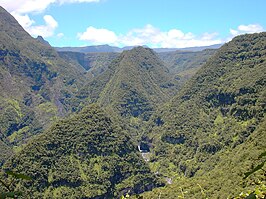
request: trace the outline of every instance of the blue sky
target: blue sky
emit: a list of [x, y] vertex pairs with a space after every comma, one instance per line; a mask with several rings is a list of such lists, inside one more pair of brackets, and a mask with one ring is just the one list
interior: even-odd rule
[[41, 35], [54, 46], [80, 46], [106, 44], [117, 46], [147, 45], [151, 47], [175, 47], [179, 48], [184, 47], [209, 45], [226, 42], [235, 36], [241, 34], [266, 31], [266, 0], [148, 0], [15, 0], [0, 0], [0, 5], [7, 9], [32, 36]]

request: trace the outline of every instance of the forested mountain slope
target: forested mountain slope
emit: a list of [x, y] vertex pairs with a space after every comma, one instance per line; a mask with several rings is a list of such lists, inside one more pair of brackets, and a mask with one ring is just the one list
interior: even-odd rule
[[169, 75], [167, 69], [152, 50], [142, 47], [138, 47], [128, 51], [123, 52], [120, 56], [120, 61], [113, 65], [114, 69], [114, 74], [104, 89], [100, 96], [99, 102], [112, 111], [117, 112], [120, 116], [131, 117], [141, 117], [145, 120], [148, 119], [155, 104], [163, 102], [169, 98], [166, 87], [169, 79]]
[[227, 198], [242, 199], [246, 198], [249, 194], [254, 193], [258, 196], [253, 198], [265, 199], [266, 193], [265, 185], [266, 183], [265, 174], [265, 170], [258, 169], [255, 173], [251, 174], [248, 178], [244, 179], [244, 174], [250, 172], [265, 161], [265, 157], [259, 158], [263, 153], [265, 154], [266, 145], [265, 138], [266, 121], [264, 120], [256, 130], [249, 136], [245, 142], [234, 147], [227, 148], [226, 150], [222, 150], [213, 155], [201, 165], [203, 168], [193, 177], [188, 178], [181, 175], [173, 175], [173, 171], [171, 177], [173, 183], [162, 188], [155, 189], [151, 192], [147, 192], [142, 195], [146, 199], [151, 199], [160, 197], [162, 199], [173, 199], [181, 197], [196, 199], [201, 198]]
[[[241, 145], [245, 150], [242, 154], [246, 153], [246, 156], [242, 156], [243, 162], [260, 154], [265, 148], [258, 148], [253, 154], [249, 154], [249, 148], [245, 148], [247, 140], [252, 141], [252, 133], [256, 132], [257, 138], [262, 138], [265, 143], [265, 129], [266, 75], [266, 33], [265, 33], [238, 36], [228, 43], [221, 47], [184, 87], [177, 96], [164, 106], [154, 115], [152, 120], [154, 125], [149, 131], [149, 138], [152, 142], [154, 156], [151, 163], [155, 170], [161, 171], [165, 168], [179, 174], [189, 177], [200, 175], [204, 175], [222, 161], [217, 154], [233, 154], [228, 152]], [[227, 178], [224, 176], [229, 176], [230, 170], [225, 170], [220, 179]], [[223, 185], [218, 183], [216, 187], [217, 194]], [[231, 183], [227, 183], [226, 188], [235, 186]], [[208, 161], [213, 157], [217, 157], [212, 161]], [[256, 139], [253, 144], [260, 140]]]
[[15, 190], [19, 190], [31, 198], [118, 198], [120, 194], [131, 193], [140, 193], [161, 185], [153, 173], [152, 174], [142, 158], [137, 153], [137, 147], [133, 145], [126, 133], [116, 124], [95, 104], [85, 108], [79, 113], [56, 123], [45, 132], [34, 139], [10, 160], [5, 165], [5, 169], [11, 169], [19, 173], [22, 172], [32, 177], [32, 181], [23, 181], [17, 182]]
[[87, 83], [80, 91], [76, 97], [81, 100], [85, 99], [89, 102], [93, 102], [97, 101], [109, 110], [108, 111], [113, 112], [122, 117], [140, 117], [145, 120], [149, 120], [148, 119], [155, 107], [152, 107], [156, 104], [164, 102], [169, 99], [169, 96], [173, 95], [177, 90], [179, 85], [177, 81], [172, 80], [172, 76], [157, 55], [150, 49], [141, 47], [137, 47], [122, 53], [110, 63], [107, 69], [99, 75]]
[[0, 141], [0, 148], [1, 152], [0, 159], [0, 163], [1, 167], [2, 165], [5, 161], [6, 160], [12, 155], [13, 155], [13, 153], [12, 148], [5, 143], [1, 138]]
[[50, 124], [51, 120], [55, 120], [59, 116], [65, 115], [71, 108], [65, 104], [65, 100], [75, 93], [85, 80], [83, 76], [84, 69], [77, 65], [68, 63], [59, 57], [56, 51], [51, 47], [31, 37], [18, 23], [10, 14], [0, 7], [0, 111], [0, 138], [7, 144], [16, 144], [39, 132]]
[[143, 131], [140, 129], [144, 122], [148, 120], [151, 115], [157, 108], [159, 104], [164, 102], [176, 93], [180, 85], [178, 81], [173, 80], [172, 76], [154, 51], [150, 49], [141, 47], [136, 47], [129, 51], [125, 51], [112, 61], [106, 70], [87, 83], [78, 93], [76, 97], [78, 104], [85, 105], [83, 104], [97, 102], [109, 112], [120, 124], [125, 125], [124, 128], [128, 130], [131, 135], [139, 135]]

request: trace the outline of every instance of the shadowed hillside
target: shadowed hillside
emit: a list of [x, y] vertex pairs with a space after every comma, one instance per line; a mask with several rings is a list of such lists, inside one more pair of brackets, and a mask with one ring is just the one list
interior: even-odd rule
[[108, 67], [114, 59], [118, 57], [119, 53], [115, 53], [111, 52], [103, 53], [105, 52], [99, 53], [94, 52], [92, 53], [87, 53], [73, 52], [69, 51], [69, 52], [60, 51], [58, 52], [60, 56], [60, 57], [74, 63], [79, 64], [88, 72], [87, 76], [91, 76], [95, 77], [104, 72]]
[[39, 132], [43, 129], [50, 125], [51, 121], [69, 112], [70, 107], [65, 104], [65, 100], [73, 95], [83, 83], [85, 79], [83, 75], [84, 70], [79, 66], [74, 64], [68, 63], [59, 57], [56, 51], [51, 47], [31, 37], [18, 23], [10, 14], [0, 7], [0, 85], [0, 137], [8, 144], [17, 144], [24, 141], [29, 137]]
[[191, 78], [207, 61], [211, 56], [213, 56], [217, 49], [205, 49], [207, 50], [197, 51], [180, 51], [168, 52], [158, 53], [159, 56], [165, 63], [170, 72], [174, 74], [178, 77], [180, 78], [184, 78], [186, 80]]

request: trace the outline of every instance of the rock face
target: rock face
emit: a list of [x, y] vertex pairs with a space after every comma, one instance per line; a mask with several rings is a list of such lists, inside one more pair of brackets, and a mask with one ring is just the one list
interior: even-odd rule
[[36, 40], [42, 43], [43, 44], [51, 47], [51, 46], [48, 41], [44, 40], [45, 39], [41, 36], [37, 36]]

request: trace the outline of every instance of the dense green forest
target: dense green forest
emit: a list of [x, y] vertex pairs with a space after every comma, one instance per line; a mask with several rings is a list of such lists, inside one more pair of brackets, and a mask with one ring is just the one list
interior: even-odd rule
[[[149, 136], [150, 144], [153, 148], [153, 156], [150, 163], [154, 170], [176, 180], [178, 186], [182, 187], [178, 179], [186, 177], [194, 180], [184, 181], [189, 183], [195, 180], [195, 184], [185, 184], [186, 190], [190, 185], [195, 189], [188, 190], [187, 197], [202, 197], [201, 189], [197, 184], [201, 186], [207, 196], [217, 198], [231, 198], [246, 187], [242, 179], [243, 173], [253, 166], [252, 161], [265, 151], [265, 113], [266, 91], [265, 86], [266, 72], [265, 68], [266, 52], [266, 33], [246, 35], [236, 37], [230, 42], [221, 47], [193, 77], [171, 101], [167, 103], [155, 114], [152, 122], [149, 126]], [[171, 195], [171, 188], [164, 191], [169, 193], [168, 198], [175, 198], [176, 193]], [[258, 176], [258, 180], [265, 184], [265, 176], [262, 174]], [[180, 192], [180, 188], [176, 187], [175, 193]]]
[[118, 126], [95, 104], [83, 109], [80, 113], [69, 118], [55, 123], [50, 129], [27, 144], [22, 151], [18, 153], [5, 164], [4, 169], [12, 169], [19, 173], [22, 172], [33, 178], [30, 182], [19, 182], [15, 188], [34, 198], [61, 198], [65, 197], [72, 198], [106, 198], [115, 197], [127, 192], [138, 193], [149, 190], [156, 186], [163, 185], [149, 169], [140, 155], [136, 153], [137, 150], [126, 133]]
[[266, 192], [265, 162], [266, 158], [266, 122], [265, 118], [266, 88], [266, 33], [239, 35], [218, 49], [203, 49], [199, 51], [168, 51], [157, 52], [146, 47], [137, 47], [119, 52], [114, 49], [110, 52], [102, 52], [103, 49], [110, 49], [110, 46], [90, 47], [94, 52], [79, 51], [71, 48], [63, 52], [50, 46], [42, 37], [32, 38], [7, 11], [0, 7], [0, 178], [0, 194], [12, 191], [19, 198], [90, 198], [94, 199], [107, 198], [158, 198], [162, 199], [181, 198], [265, 198]]

